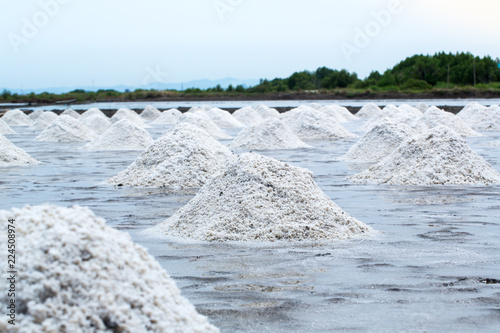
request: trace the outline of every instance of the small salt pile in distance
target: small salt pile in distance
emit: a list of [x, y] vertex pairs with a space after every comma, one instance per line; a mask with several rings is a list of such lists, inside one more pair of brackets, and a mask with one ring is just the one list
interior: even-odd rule
[[188, 123], [182, 123], [175, 126], [162, 137], [157, 140], [142, 153], [128, 168], [117, 175], [107, 180], [107, 183], [141, 187], [197, 188], [201, 187], [205, 182], [234, 156], [228, 149], [199, 127]]
[[67, 115], [72, 117], [76, 119], [80, 118], [80, 114], [74, 110], [72, 109], [66, 109], [65, 111], [60, 114], [63, 115]]
[[210, 119], [218, 126], [221, 128], [223, 128], [244, 127], [244, 125], [237, 120], [227, 111], [217, 108], [213, 108], [206, 112], [206, 116]]
[[40, 109], [37, 109], [33, 111], [27, 116], [33, 121], [34, 121], [38, 119], [38, 117], [40, 117], [44, 112], [44, 111]]
[[428, 129], [427, 125], [420, 121], [421, 117], [413, 113], [403, 109], [401, 109], [392, 104], [385, 106], [382, 110], [371, 117], [364, 125], [360, 127], [360, 130], [367, 132], [371, 130], [375, 126], [385, 123], [388, 119], [403, 123], [409, 126], [414, 129], [418, 134]]
[[280, 118], [298, 137], [303, 139], [307, 138], [309, 139], [332, 138], [356, 138], [357, 136], [349, 131], [334, 119], [328, 116], [324, 113], [315, 109], [308, 107], [304, 108], [297, 108], [281, 114]]
[[36, 140], [40, 141], [55, 142], [65, 142], [88, 141], [95, 139], [98, 136], [94, 132], [82, 124], [77, 120], [73, 117], [61, 115], [36, 137]]
[[[18, 310], [15, 329], [4, 318], [0, 322], [0, 331], [5, 332], [184, 332], [218, 332], [217, 328], [209, 324], [207, 318], [199, 314], [191, 303], [182, 296], [174, 281], [147, 250], [133, 242], [128, 234], [107, 226], [104, 219], [96, 217], [90, 209], [77, 206], [69, 208], [44, 205], [32, 207], [28, 206], [21, 209], [0, 210], [0, 226], [7, 231], [8, 219], [15, 219], [16, 234], [23, 246], [16, 248], [17, 254], [22, 259], [16, 262], [17, 284], [16, 303]], [[0, 300], [2, 308], [8, 308], [8, 299], [5, 294]]]
[[[326, 105], [322, 108], [320, 110], [334, 117], [339, 118], [338, 121], [341, 122], [346, 122], [358, 119], [358, 117], [357, 117], [351, 113], [348, 109], [337, 104], [332, 104], [330, 105]], [[340, 121], [340, 119], [344, 119], [344, 121]], [[335, 116], [336, 113], [339, 116]]]
[[22, 111], [18, 109], [14, 110], [10, 110], [5, 113], [1, 119], [5, 121], [9, 126], [32, 126], [34, 122]]
[[275, 109], [262, 104], [255, 108], [255, 111], [264, 119], [266, 119], [272, 117], [278, 117], [280, 113]]
[[86, 126], [86, 127], [90, 129], [94, 132], [99, 135], [103, 133], [110, 128], [112, 124], [111, 123], [110, 119], [103, 114], [97, 112], [89, 116], [83, 117], [83, 116], [78, 119], [80, 123]]
[[241, 123], [246, 126], [250, 126], [258, 123], [262, 121], [263, 119], [260, 115], [254, 108], [250, 106], [247, 106], [237, 110], [232, 114], [234, 118], [238, 120]]
[[152, 123], [155, 124], [175, 124], [179, 119], [182, 114], [179, 110], [175, 109], [168, 109], [170, 110], [163, 111], [159, 117], [155, 119]]
[[429, 128], [433, 128], [440, 125], [444, 125], [449, 127], [460, 135], [464, 137], [475, 136], [482, 136], [471, 128], [462, 120], [453, 114], [440, 109], [432, 105], [425, 113], [421, 119], [422, 122], [426, 124]]
[[129, 109], [121, 108], [110, 118], [112, 124], [116, 123], [124, 119], [127, 119], [135, 125], [142, 128], [149, 128], [150, 126], [145, 124], [141, 117], [134, 111]]
[[362, 172], [350, 177], [353, 181], [398, 185], [475, 185], [500, 183], [500, 174], [493, 169], [484, 159], [473, 151], [462, 137], [446, 126], [438, 126], [411, 138], [401, 143], [397, 149], [377, 164]]
[[294, 134], [295, 133], [277, 118], [273, 117], [273, 118], [266, 119], [257, 124], [244, 128], [238, 135], [229, 145], [230, 148], [263, 149], [285, 149], [308, 148], [309, 146]]
[[9, 140], [4, 136], [0, 134], [0, 167], [15, 166], [19, 166], [28, 165], [39, 164], [40, 162], [33, 158], [22, 149], [16, 146]]
[[231, 137], [229, 136], [212, 121], [205, 116], [200, 115], [195, 113], [189, 113], [189, 112], [182, 114], [179, 118], [178, 123], [190, 123], [199, 127], [206, 131], [209, 134], [216, 139], [230, 139]]
[[110, 150], [142, 150], [146, 148], [154, 142], [149, 133], [145, 130], [134, 125], [128, 119], [124, 119], [114, 124], [106, 131], [101, 135], [87, 144], [82, 148], [85, 150], [97, 151]]
[[146, 231], [150, 235], [165, 235], [207, 241], [252, 241], [257, 242], [280, 241], [308, 241], [346, 239], [358, 236], [368, 236], [374, 233], [373, 229], [349, 215], [325, 195], [313, 180], [313, 175], [309, 170], [284, 163], [269, 157], [251, 153], [245, 153], [229, 164], [208, 182], [190, 202], [166, 221]]
[[419, 102], [416, 106], [417, 109], [421, 112], [422, 112], [422, 114], [426, 112], [430, 106], [427, 104], [423, 102]]
[[474, 114], [467, 117], [463, 118], [463, 121], [467, 123], [472, 128], [476, 130], [500, 130], [500, 107], [497, 105], [493, 105], [489, 107], [477, 108]]
[[4, 121], [0, 118], [0, 134], [15, 134], [16, 132]]
[[308, 107], [316, 110], [321, 110], [319, 109], [323, 108], [323, 105], [319, 104], [321, 103], [314, 102], [312, 103], [307, 104], [309, 105], [305, 105]]
[[156, 108], [150, 105], [149, 105], [141, 112], [140, 116], [143, 120], [148, 121], [153, 121], [156, 119], [161, 116], [161, 112]]
[[369, 118], [381, 111], [380, 107], [373, 103], [368, 103], [366, 104], [354, 115], [360, 118]]
[[80, 121], [88, 117], [98, 114], [107, 118], [107, 117], [100, 109], [96, 108], [91, 108], [89, 109], [83, 113], [81, 115], [79, 119], [80, 119]]
[[358, 162], [377, 162], [390, 154], [403, 142], [415, 134], [414, 130], [405, 124], [391, 120], [389, 120], [385, 123], [374, 126], [371, 130], [366, 133], [348, 150], [346, 154], [339, 158], [339, 160]]
[[408, 104], [401, 104], [398, 108], [402, 110], [408, 111], [407, 112], [415, 115], [416, 116], [420, 117], [424, 114], [419, 109]]
[[458, 114], [457, 112], [457, 116], [463, 120], [468, 123], [469, 121], [473, 120], [476, 114], [482, 111], [486, 108], [484, 105], [480, 104], [477, 102], [471, 102], [465, 106]]
[[31, 127], [34, 129], [39, 130], [43, 130], [46, 128], [54, 121], [59, 117], [56, 113], [50, 111], [46, 111], [41, 114], [34, 122], [34, 123]]

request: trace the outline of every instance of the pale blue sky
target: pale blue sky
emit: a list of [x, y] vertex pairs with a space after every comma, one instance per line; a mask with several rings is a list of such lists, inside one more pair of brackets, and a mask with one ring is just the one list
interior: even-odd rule
[[313, 70], [320, 66], [355, 71], [363, 78], [373, 69], [381, 71], [416, 53], [424, 53], [469, 51], [481, 56], [490, 55], [495, 58], [500, 56], [500, 0], [453, 1], [449, 0], [242, 0], [118, 0], [34, 0], [12, 1], [3, 0], [0, 18], [0, 88], [20, 89], [66, 86], [90, 86], [94, 80], [96, 86], [111, 86], [120, 84], [138, 86], [156, 81], [171, 82], [183, 82], [199, 79], [219, 79], [227, 77], [250, 79], [284, 77], [303, 69]]

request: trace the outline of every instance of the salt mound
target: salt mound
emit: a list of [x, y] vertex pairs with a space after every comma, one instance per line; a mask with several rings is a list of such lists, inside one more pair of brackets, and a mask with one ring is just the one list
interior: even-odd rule
[[307, 106], [316, 110], [319, 110], [324, 106], [316, 102], [312, 102], [314, 103], [309, 103]]
[[38, 117], [40, 117], [44, 112], [44, 111], [40, 109], [37, 109], [33, 111], [27, 116], [33, 121], [34, 121], [38, 119]]
[[203, 105], [199, 108], [204, 111], [208, 111], [213, 108], [211, 107], [213, 106], [208, 105], [204, 104], [206, 105]]
[[346, 239], [361, 235], [369, 235], [374, 232], [372, 228], [350, 216], [324, 194], [314, 181], [312, 173], [308, 170], [281, 162], [269, 157], [245, 152], [210, 180], [189, 203], [164, 222], [148, 230], [147, 233], [182, 237], [205, 241], [257, 241], [261, 242], [282, 240], [295, 241]]
[[154, 124], [175, 124], [179, 119], [179, 118], [182, 114], [179, 110], [175, 109], [171, 109], [169, 110], [163, 111], [160, 116], [153, 121]]
[[203, 129], [209, 134], [216, 139], [230, 139], [231, 137], [229, 136], [222, 130], [212, 121], [206, 117], [197, 114], [191, 113], [183, 113], [179, 118], [179, 122], [185, 122], [193, 124]]
[[46, 111], [41, 114], [34, 122], [34, 123], [31, 127], [34, 129], [38, 130], [42, 130], [49, 126], [49, 125], [59, 117], [56, 113], [50, 111]]
[[312, 108], [303, 109], [297, 108], [282, 114], [280, 119], [300, 138], [308, 138], [312, 139], [325, 138], [356, 138], [357, 136], [349, 131], [335, 120], [329, 117], [322, 112]]
[[244, 127], [244, 125], [237, 120], [227, 111], [217, 108], [213, 108], [206, 112], [206, 116], [210, 119], [218, 126], [222, 128], [240, 127]]
[[[69, 208], [44, 205], [0, 211], [0, 226], [7, 231], [8, 219], [14, 219], [18, 239], [22, 240], [23, 246], [16, 248], [20, 260], [16, 262], [17, 275], [16, 288], [23, 292], [16, 293], [16, 303], [18, 310], [15, 326], [8, 325], [5, 318], [0, 321], [0, 330], [4, 332], [191, 332], [218, 332], [181, 294], [175, 283], [145, 248], [133, 242], [128, 234], [107, 226], [102, 218], [98, 218], [87, 208], [76, 206]], [[8, 306], [7, 293], [2, 293], [0, 304], [4, 309]]]
[[273, 117], [273, 118], [266, 119], [259, 123], [245, 128], [241, 131], [235, 139], [230, 143], [229, 147], [234, 148], [261, 149], [286, 149], [305, 148], [310, 147], [296, 136], [293, 131], [277, 118]]
[[14, 110], [10, 110], [5, 113], [1, 119], [6, 122], [9, 126], [29, 126], [33, 125], [33, 120], [32, 120], [22, 111], [18, 109]]
[[419, 109], [408, 104], [401, 104], [399, 107], [399, 109], [404, 110], [417, 116], [422, 116], [423, 114]]
[[465, 137], [470, 136], [482, 136], [471, 128], [463, 121], [459, 118], [453, 114], [440, 109], [432, 105], [425, 113], [421, 119], [421, 121], [431, 128], [441, 125], [445, 125], [452, 129], [460, 135]]
[[63, 115], [67, 115], [72, 117], [76, 119], [80, 118], [80, 114], [74, 110], [72, 109], [66, 109], [65, 111], [60, 114]]
[[98, 114], [103, 116], [107, 118], [108, 118], [100, 109], [96, 108], [91, 108], [81, 114], [80, 119], [81, 120], [82, 120], [88, 117]]
[[472, 128], [478, 130], [500, 130], [500, 107], [497, 105], [492, 105], [492, 106], [479, 109], [475, 112], [473, 116], [471, 116], [463, 120]]
[[207, 133], [193, 124], [179, 124], [147, 148], [128, 168], [117, 175], [107, 180], [108, 183], [142, 187], [152, 187], [197, 188], [202, 186], [207, 180], [234, 156], [231, 152]]
[[348, 121], [359, 119], [356, 116], [351, 113], [348, 109], [337, 104], [332, 104], [324, 107], [323, 109], [331, 109], [335, 110], [347, 121]]
[[2, 119], [0, 119], [0, 134], [15, 134], [16, 132]]
[[30, 164], [39, 164], [40, 162], [33, 158], [22, 149], [16, 146], [1, 134], [0, 135], [0, 167], [13, 166], [20, 166]]
[[477, 102], [472, 102], [468, 104], [457, 114], [458, 117], [467, 122], [473, 119], [476, 113], [480, 112], [486, 108], [485, 106], [480, 104]]
[[420, 121], [421, 117], [413, 113], [403, 109], [401, 109], [393, 105], [388, 105], [379, 112], [373, 115], [364, 125], [360, 127], [360, 130], [365, 131], [369, 131], [375, 126], [380, 125], [387, 122], [387, 119], [403, 123], [409, 126], [418, 132], [422, 132], [428, 129], [427, 125]]
[[160, 117], [161, 113], [158, 109], [150, 105], [149, 105], [141, 112], [140, 116], [143, 120], [148, 121], [153, 121], [159, 117]]
[[40, 141], [57, 142], [66, 142], [83, 141], [92, 140], [98, 136], [93, 131], [89, 129], [74, 118], [66, 115], [61, 115], [36, 137], [36, 140]]
[[148, 128], [151, 126], [146, 125], [140, 116], [134, 111], [129, 109], [121, 108], [110, 118], [112, 124], [116, 123], [124, 119], [127, 119], [135, 125], [142, 128]]
[[362, 162], [377, 162], [391, 153], [404, 141], [414, 135], [415, 131], [411, 128], [403, 123], [392, 121], [388, 121], [388, 122], [375, 126], [348, 150], [346, 154], [339, 158], [340, 160]]
[[336, 122], [341, 123], [347, 122], [346, 118], [335, 108], [331, 106], [324, 106], [319, 110], [329, 117], [335, 120]]
[[149, 133], [145, 130], [136, 126], [126, 119], [123, 119], [113, 125], [101, 135], [84, 146], [83, 149], [95, 151], [110, 150], [142, 150], [146, 148], [154, 142]]
[[379, 163], [360, 173], [350, 177], [353, 181], [401, 185], [474, 185], [500, 183], [500, 174], [493, 169], [482, 157], [475, 153], [457, 133], [445, 126], [439, 126], [405, 141], [394, 151], [390, 155], [383, 159]]
[[255, 111], [264, 119], [266, 119], [272, 117], [277, 117], [279, 116], [279, 112], [276, 109], [268, 107], [268, 106], [261, 104], [255, 108]]
[[421, 102], [417, 104], [416, 107], [421, 113], [422, 111], [422, 114], [426, 112], [429, 107], [429, 105], [423, 102]]
[[369, 118], [380, 111], [381, 111], [380, 107], [373, 103], [366, 103], [356, 114], [356, 116], [362, 118]]
[[263, 119], [260, 115], [254, 108], [250, 106], [247, 106], [237, 110], [232, 114], [234, 118], [244, 125], [247, 126], [253, 125], [258, 123], [262, 121]]
[[107, 117], [102, 114], [96, 112], [96, 113], [93, 114], [87, 117], [82, 117], [79, 119], [80, 123], [81, 123], [94, 132], [99, 135], [103, 133], [108, 129], [111, 127], [111, 122], [108, 117]]

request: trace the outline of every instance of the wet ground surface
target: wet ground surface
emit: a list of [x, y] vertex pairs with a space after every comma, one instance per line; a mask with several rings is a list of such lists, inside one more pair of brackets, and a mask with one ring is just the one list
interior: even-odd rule
[[[151, 239], [142, 235], [141, 231], [166, 219], [193, 197], [197, 190], [174, 193], [167, 189], [136, 189], [104, 185], [105, 179], [124, 169], [140, 154], [136, 151], [120, 152], [88, 152], [78, 149], [84, 144], [62, 144], [38, 142], [34, 140], [38, 133], [22, 127], [15, 127], [19, 134], [6, 136], [13, 142], [44, 163], [37, 166], [0, 169], [0, 209], [47, 203], [68, 206], [75, 205], [88, 206], [99, 216], [104, 217], [109, 225], [130, 233], [134, 240], [147, 248], [176, 281], [185, 296], [223, 332], [324, 332], [328, 331], [375, 332], [500, 332], [500, 186], [442, 186], [410, 187], [355, 184], [345, 179], [363, 166], [336, 161], [356, 140], [327, 140], [307, 141], [315, 148], [298, 150], [264, 151], [260, 153], [312, 170], [320, 187], [347, 212], [380, 232], [379, 236], [371, 239], [312, 244], [291, 243], [271, 244], [213, 244], [188, 242], [172, 239]], [[500, 171], [500, 146], [491, 146], [490, 142], [500, 140], [500, 132], [484, 132], [486, 137], [467, 139], [472, 148]], [[155, 127], [149, 130], [156, 139], [167, 128]], [[345, 125], [354, 132], [363, 121], [355, 121]]]

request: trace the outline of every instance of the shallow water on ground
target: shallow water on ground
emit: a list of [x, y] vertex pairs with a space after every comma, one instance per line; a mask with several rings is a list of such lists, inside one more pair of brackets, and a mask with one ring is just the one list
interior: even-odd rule
[[[175, 193], [168, 189], [114, 187], [104, 184], [105, 179], [124, 169], [139, 155], [139, 151], [111, 152], [89, 152], [78, 149], [84, 144], [63, 144], [39, 142], [34, 140], [38, 133], [23, 127], [15, 127], [19, 134], [6, 136], [13, 142], [43, 163], [39, 166], [0, 168], [0, 209], [50, 203], [67, 206], [74, 205], [88, 206], [111, 226], [129, 232], [134, 240], [148, 249], [175, 280], [185, 296], [223, 332], [324, 332], [328, 331], [379, 332], [440, 332], [445, 331], [468, 332], [494, 332], [500, 329], [500, 186], [398, 186], [355, 184], [345, 178], [367, 165], [352, 165], [337, 160], [357, 139], [307, 141], [314, 148], [295, 150], [261, 151], [260, 153], [312, 170], [318, 184], [328, 196], [350, 214], [379, 231], [380, 235], [374, 238], [325, 243], [233, 244], [188, 242], [172, 239], [150, 239], [141, 234], [142, 230], [163, 221], [185, 204], [196, 194], [196, 189]], [[471, 147], [500, 171], [500, 147], [491, 146], [490, 141], [500, 141], [500, 132], [482, 132], [486, 136], [467, 139]], [[155, 126], [148, 131], [157, 139], [167, 127]], [[345, 124], [355, 133], [363, 120]], [[228, 133], [235, 135], [239, 130], [231, 128]]]

